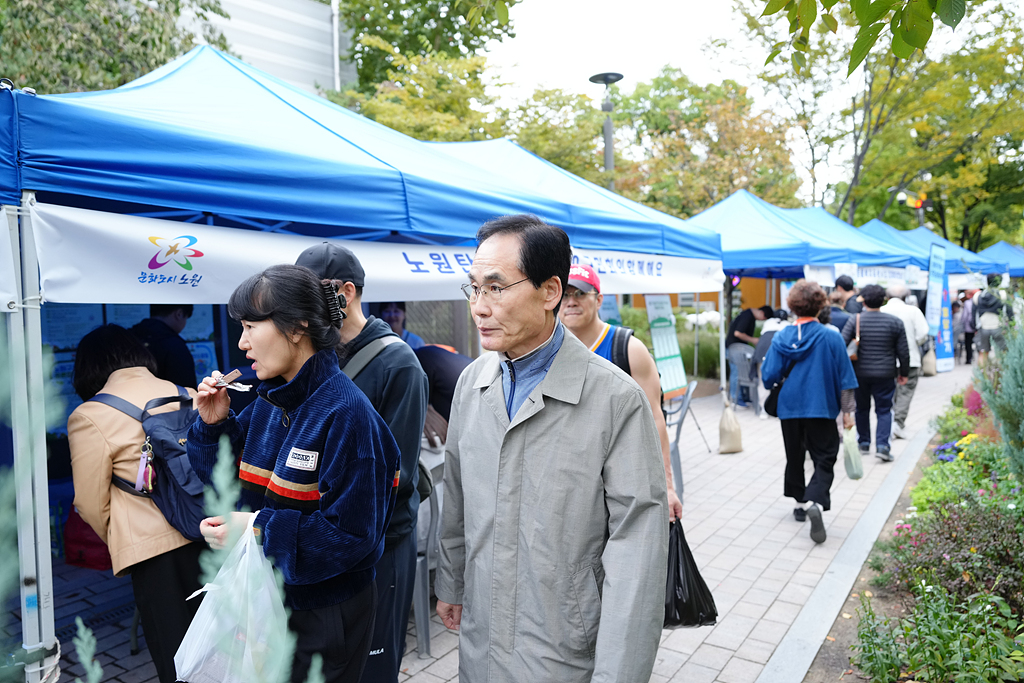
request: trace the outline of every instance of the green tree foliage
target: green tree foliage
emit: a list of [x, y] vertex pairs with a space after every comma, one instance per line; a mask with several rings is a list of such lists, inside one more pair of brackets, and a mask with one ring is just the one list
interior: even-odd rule
[[[415, 56], [445, 53], [455, 58], [474, 55], [490, 41], [515, 36], [508, 18], [508, 8], [519, 0], [340, 0], [340, 17], [353, 33], [354, 39], [349, 57], [357, 66], [358, 90], [370, 97], [380, 84], [389, 79], [388, 72], [396, 67], [395, 59], [399, 56], [407, 60]], [[392, 47], [391, 51], [381, 49], [377, 43], [365, 41], [366, 37], [377, 37]]]
[[789, 123], [769, 112], [755, 113], [747, 89], [732, 81], [704, 86], [695, 85], [678, 70], [667, 68], [650, 83], [638, 85], [633, 94], [622, 98], [617, 111], [621, 121], [632, 121], [633, 141], [642, 154], [617, 175], [616, 182], [624, 195], [663, 211], [683, 217], [690, 217], [741, 189], [747, 189], [775, 205], [790, 207], [801, 205], [794, 195], [800, 184], [794, 172], [785, 138]]
[[598, 145], [602, 132], [604, 116], [587, 96], [569, 93], [556, 89], [549, 90], [538, 89], [530, 99], [511, 109], [503, 112], [506, 133], [515, 139], [518, 144], [544, 159], [589, 181], [604, 185], [606, 181], [603, 165], [602, 150]]
[[[846, 11], [854, 18], [858, 30], [855, 39], [848, 49], [847, 75], [851, 75], [865, 59], [879, 39], [884, 36], [889, 42], [887, 53], [901, 59], [909, 58], [916, 50], [924, 50], [933, 34], [936, 20], [955, 29], [965, 17], [968, 5], [982, 5], [983, 0], [758, 0], [762, 10], [761, 16], [765, 22], [781, 21], [786, 27], [787, 37], [773, 44], [767, 60], [771, 62], [784, 52], [788, 55], [795, 70], [799, 71], [806, 66], [807, 54], [812, 45], [812, 28], [817, 24], [825, 31], [836, 33], [841, 22], [840, 13]], [[829, 37], [819, 36], [816, 40], [827, 41]]]
[[[368, 95], [353, 89], [345, 93], [327, 92], [329, 98], [393, 129], [421, 140], [442, 141], [478, 140], [501, 136], [504, 131], [501, 121], [483, 111], [493, 103], [481, 78], [486, 66], [485, 58], [478, 56], [449, 57], [446, 53], [433, 53], [425, 55], [408, 55], [398, 52], [392, 54], [386, 78]], [[359, 40], [364, 49], [390, 53], [392, 48], [382, 37], [365, 36]]]
[[17, 87], [33, 87], [40, 93], [56, 93], [115, 88], [141, 76], [190, 49], [197, 36], [179, 25], [178, 19], [184, 11], [196, 17], [205, 41], [223, 49], [228, 48], [222, 36], [211, 27], [207, 20], [210, 13], [224, 15], [218, 0], [0, 0], [0, 63], [3, 77], [10, 78]]

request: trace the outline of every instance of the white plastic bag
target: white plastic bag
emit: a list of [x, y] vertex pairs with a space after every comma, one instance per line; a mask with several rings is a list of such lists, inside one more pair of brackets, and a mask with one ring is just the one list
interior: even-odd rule
[[190, 599], [203, 592], [207, 592], [174, 658], [178, 679], [192, 683], [276, 683], [287, 678], [292, 658], [282, 655], [282, 646], [288, 642], [287, 617], [272, 565], [265, 557], [254, 537], [252, 519], [230, 552], [214, 580], [195, 593]]
[[855, 428], [849, 428], [844, 430], [843, 440], [844, 462], [847, 474], [850, 479], [856, 480], [862, 478], [863, 474], [863, 459], [860, 451]]

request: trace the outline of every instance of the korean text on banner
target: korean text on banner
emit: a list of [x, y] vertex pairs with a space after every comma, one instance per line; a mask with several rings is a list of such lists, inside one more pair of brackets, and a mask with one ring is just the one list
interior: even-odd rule
[[936, 361], [936, 371], [941, 372], [948, 372], [953, 370], [955, 366], [954, 351], [954, 341], [952, 329], [950, 296], [949, 295], [948, 275], [944, 275], [941, 302], [941, 318], [935, 343]]
[[681, 357], [681, 353], [676, 333], [675, 322], [669, 294], [645, 294], [645, 301], [656, 364], [661, 378], [661, 387], [666, 400], [683, 394], [687, 386], [687, 380]]
[[930, 254], [928, 287], [926, 309], [925, 313], [929, 328], [929, 335], [937, 336], [941, 322], [945, 276], [945, 255], [946, 251], [944, 245], [932, 244]]

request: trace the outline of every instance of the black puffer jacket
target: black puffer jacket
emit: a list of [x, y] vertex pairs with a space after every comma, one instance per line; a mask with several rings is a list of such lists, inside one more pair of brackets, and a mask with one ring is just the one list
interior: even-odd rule
[[[855, 372], [858, 378], [892, 378], [898, 375], [909, 376], [909, 348], [904, 325], [901, 319], [889, 314], [878, 311], [865, 310], [864, 312], [850, 317], [843, 329], [844, 340], [848, 343], [856, 336], [856, 326], [858, 315], [860, 319], [860, 341], [858, 353], [858, 360], [853, 363]], [[897, 360], [900, 364], [897, 371]]]

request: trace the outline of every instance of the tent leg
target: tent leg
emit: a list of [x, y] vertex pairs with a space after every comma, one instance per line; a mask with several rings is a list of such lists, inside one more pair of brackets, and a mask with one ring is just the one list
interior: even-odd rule
[[[21, 594], [23, 648], [28, 652], [52, 649], [55, 645], [52, 571], [50, 548], [47, 461], [45, 438], [44, 376], [43, 371], [37, 257], [27, 209], [34, 201], [34, 193], [24, 192], [20, 211], [7, 208], [8, 222], [22, 307], [10, 313], [8, 322], [12, 378], [12, 421], [14, 440]], [[44, 678], [44, 672], [58, 665], [55, 656], [48, 656], [41, 662], [26, 666], [25, 683], [36, 683]]]
[[695, 336], [694, 343], [694, 352], [693, 379], [698, 379], [699, 359], [699, 328], [700, 330], [699, 318], [700, 310], [699, 301], [700, 293], [694, 293], [695, 310], [694, 329]]
[[[726, 360], [726, 353], [725, 342], [727, 327], [727, 320], [723, 313], [720, 317], [719, 332], [720, 370], [720, 388], [724, 395], [727, 395]], [[725, 288], [719, 292], [719, 310], [725, 312]]]

